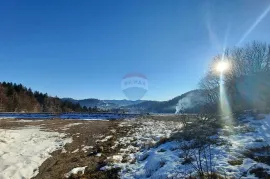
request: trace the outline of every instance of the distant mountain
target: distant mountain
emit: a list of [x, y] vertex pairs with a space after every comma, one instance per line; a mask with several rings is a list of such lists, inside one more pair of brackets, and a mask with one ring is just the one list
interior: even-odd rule
[[87, 108], [92, 107], [96, 107], [94, 106], [99, 107], [106, 106], [106, 103], [98, 99], [91, 98], [87, 99], [78, 100], [71, 98], [62, 98], [63, 101], [69, 101], [73, 103], [78, 103], [82, 106], [86, 106]]
[[200, 108], [200, 106], [204, 104], [205, 99], [204, 94], [202, 90], [193, 90], [167, 101], [146, 101], [138, 104], [127, 106], [125, 107], [134, 111], [146, 112], [161, 113], [176, 113], [181, 111], [184, 112], [191, 113], [195, 113], [199, 112]]
[[144, 101], [144, 102], [137, 104], [126, 106], [124, 108], [133, 112], [159, 112], [157, 111], [156, 110], [157, 106], [161, 103], [163, 102], [155, 101]]
[[175, 113], [184, 110], [185, 112], [194, 113], [198, 112], [201, 103], [202, 104], [204, 100], [202, 90], [193, 90], [176, 97], [170, 100], [166, 101], [159, 101], [139, 100], [135, 101], [127, 100], [102, 100], [90, 98], [90, 99], [77, 100], [70, 98], [63, 98], [63, 100], [67, 100], [74, 103], [78, 103], [82, 106], [91, 107], [95, 107], [95, 106], [101, 109], [113, 109], [120, 108], [133, 112], [139, 112], [162, 113]]
[[62, 98], [62, 100], [67, 101], [69, 101], [73, 103], [78, 103], [82, 106], [91, 107], [95, 107], [95, 106], [102, 109], [108, 109], [121, 108], [125, 106], [133, 105], [138, 104], [144, 102], [143, 100], [132, 101], [130, 100], [101, 100], [93, 98], [78, 100], [71, 98]]
[[75, 103], [77, 103], [78, 100], [76, 100], [72, 98], [61, 98], [62, 101], [67, 101]]
[[117, 105], [122, 106], [126, 106], [138, 104], [147, 101], [145, 100], [139, 100], [135, 101], [127, 100], [123, 99], [125, 100], [103, 100], [103, 102], [116, 104]]
[[93, 112], [93, 110], [115, 110], [121, 109], [126, 110], [132, 112], [142, 112], [165, 113], [174, 113], [177, 111], [193, 112], [191, 113], [197, 112], [204, 100], [202, 90], [196, 90], [190, 91], [167, 101], [155, 101], [139, 100], [135, 101], [127, 100], [101, 100], [93, 98], [78, 100], [71, 98], [61, 98], [48, 96], [45, 92], [45, 94], [35, 91], [34, 93], [30, 88], [27, 88], [20, 84], [10, 83], [2, 82], [4, 83], [0, 83], [0, 111], [11, 112], [17, 111], [32, 112], [70, 112], [74, 111], [79, 112]]

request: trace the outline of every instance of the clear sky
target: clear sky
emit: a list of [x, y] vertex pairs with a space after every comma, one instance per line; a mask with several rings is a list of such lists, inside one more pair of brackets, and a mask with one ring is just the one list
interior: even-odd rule
[[124, 0], [120, 1], [112, 0], [100, 0], [96, 1], [86, 0], [75, 1], [67, 0], [40, 0], [26, 1], [1, 0], [0, 5], [0, 80], [21, 83], [36, 90], [61, 97], [70, 97], [78, 99], [88, 98], [111, 99], [124, 99], [120, 86], [121, 79], [124, 75], [131, 72], [138, 72], [144, 74], [149, 79], [149, 90], [144, 99], [161, 100], [169, 99], [196, 88], [199, 81], [204, 74], [212, 57], [221, 52], [226, 39], [227, 46], [231, 47], [244, 44], [253, 40], [270, 42], [270, 12], [268, 15], [270, 0], [207, 0], [167, 0]]

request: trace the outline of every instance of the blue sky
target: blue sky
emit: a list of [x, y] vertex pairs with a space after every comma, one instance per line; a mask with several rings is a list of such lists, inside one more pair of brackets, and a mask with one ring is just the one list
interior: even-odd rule
[[51, 0], [41, 1], [10, 1], [1, 1], [0, 10], [0, 80], [21, 83], [35, 90], [46, 92], [51, 95], [60, 97], [112, 99], [125, 99], [120, 87], [121, 78], [126, 74], [132, 72], [138, 72], [144, 74], [149, 79], [149, 90], [143, 99], [160, 100], [167, 100], [190, 90], [197, 88], [197, 84], [204, 74], [211, 58], [221, 52], [227, 35], [226, 45], [230, 47], [244, 44], [253, 40], [270, 42], [270, 14], [266, 13], [239, 45], [239, 41], [260, 16], [270, 5], [270, 0], [233, 0], [223, 1], [215, 0], [203, 1], [188, 0], [164, 1], [154, 0], [114, 1], [110, 0], [92, 1], [55, 1]]

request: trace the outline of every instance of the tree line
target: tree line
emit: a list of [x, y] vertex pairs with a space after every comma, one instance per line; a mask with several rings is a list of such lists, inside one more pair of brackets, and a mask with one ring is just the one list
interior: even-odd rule
[[[218, 112], [220, 109], [221, 99], [223, 94], [221, 92], [221, 86], [224, 89], [227, 101], [231, 108], [232, 112], [240, 112], [244, 110], [253, 109], [270, 112], [270, 44], [255, 41], [242, 47], [236, 47], [224, 50], [224, 53], [218, 55], [213, 58], [206, 74], [200, 82], [199, 85], [201, 89], [203, 89], [207, 98], [207, 102], [205, 108], [206, 109], [211, 112]], [[221, 74], [221, 73], [217, 71], [217, 64], [221, 62], [222, 61], [228, 64], [229, 68]]]
[[0, 82], [0, 112], [49, 112], [53, 113], [72, 112], [98, 112], [102, 110], [95, 107], [91, 108], [91, 107], [87, 108], [86, 106], [82, 106], [78, 103], [73, 103], [69, 101], [64, 101], [57, 97], [51, 97], [46, 93], [42, 93], [38, 91], [33, 92], [31, 88], [26, 87], [21, 84], [12, 83], [8, 82]]

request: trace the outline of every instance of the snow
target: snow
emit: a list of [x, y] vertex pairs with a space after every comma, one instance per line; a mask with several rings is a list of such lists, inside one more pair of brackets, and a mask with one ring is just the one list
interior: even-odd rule
[[232, 132], [233, 132], [242, 128], [249, 128], [253, 130], [253, 131], [245, 133], [237, 133], [236, 135], [224, 136], [223, 138], [231, 142], [233, 145], [234, 150], [238, 150], [254, 148], [259, 148], [265, 146], [270, 146], [270, 115], [265, 115], [265, 119], [257, 120], [253, 120], [253, 118], [246, 118], [245, 121], [245, 125], [233, 127]]
[[[242, 153], [249, 149], [253, 149], [260, 148], [266, 146], [270, 146], [270, 140], [269, 136], [270, 132], [270, 115], [265, 115], [265, 119], [256, 120], [252, 117], [246, 117], [244, 120], [245, 123], [239, 126], [232, 127], [231, 131], [237, 133], [227, 136], [220, 136], [225, 139], [233, 145], [229, 149], [230, 152], [227, 152], [226, 148], [221, 146], [222, 147], [217, 147], [217, 150], [224, 151], [224, 155], [219, 158], [219, 160], [224, 162], [217, 162], [218, 168], [222, 168], [227, 174], [231, 174], [232, 176], [239, 177], [240, 174], [244, 172], [248, 169], [253, 166], [265, 168], [266, 170], [270, 170], [270, 166], [253, 160], [245, 157]], [[231, 166], [224, 164], [230, 158], [238, 159], [241, 158], [245, 158], [242, 165], [236, 166]], [[237, 131], [242, 128], [248, 128], [252, 129], [251, 131], [238, 133]], [[261, 153], [260, 155], [265, 155]]]
[[123, 156], [121, 155], [115, 155], [112, 157], [113, 161], [117, 162], [121, 162], [123, 158]]
[[93, 146], [83, 146], [82, 151], [86, 153], [87, 151], [88, 150], [93, 148]]
[[[138, 126], [131, 129], [126, 137], [123, 137], [117, 140], [112, 148], [115, 148], [117, 145], [126, 146], [125, 148], [121, 148], [118, 154], [108, 158], [110, 160], [115, 164], [111, 167], [121, 167], [122, 169], [120, 173], [121, 178], [146, 178], [160, 170], [161, 172], [167, 163], [166, 168], [170, 168], [169, 164], [172, 165], [173, 158], [178, 165], [179, 161], [179, 157], [176, 155], [172, 155], [172, 152], [169, 151], [161, 157], [157, 151], [160, 150], [160, 146], [156, 148], [154, 146], [159, 142], [164, 139], [168, 138], [174, 133], [182, 128], [182, 124], [180, 122], [166, 121], [158, 121], [143, 119], [145, 120], [127, 120], [119, 124], [119, 127], [132, 126]], [[174, 148], [176, 143], [172, 142], [168, 142], [164, 147], [165, 149]], [[108, 169], [112, 166], [105, 166], [102, 170]], [[122, 163], [123, 158], [127, 160], [127, 163]], [[158, 176], [159, 179], [158, 173], [153, 176]], [[134, 164], [134, 160], [138, 161]], [[146, 150], [141, 150], [142, 149], [148, 149]]]
[[96, 156], [99, 157], [103, 154], [100, 153], [97, 153]]
[[61, 129], [64, 130], [68, 130], [70, 127], [80, 125], [84, 123], [71, 123], [66, 125]]
[[106, 136], [104, 139], [95, 141], [98, 142], [96, 143], [102, 142], [102, 143], [107, 141], [112, 138], [114, 137], [111, 135], [110, 136]]
[[38, 174], [38, 168], [46, 159], [50, 157], [50, 153], [58, 149], [62, 149], [65, 144], [72, 142], [71, 138], [64, 138], [65, 134], [60, 133], [56, 132], [50, 132], [42, 131], [37, 127], [32, 127], [30, 128], [21, 128], [17, 130], [8, 130], [0, 129], [0, 178], [10, 178], [14, 179], [29, 178], [33, 177]]
[[88, 166], [83, 166], [85, 167], [80, 167], [74, 168], [69, 172], [65, 174], [65, 178], [69, 178], [72, 174], [78, 174], [80, 171], [82, 175], [83, 173], [84, 175], [85, 168]]
[[[193, 141], [169, 141], [163, 140], [157, 147], [157, 142], [164, 138], [168, 138], [175, 132], [180, 131], [182, 126], [180, 122], [163, 121], [145, 120], [136, 120], [126, 121], [120, 124], [119, 127], [132, 126], [136, 126], [124, 137], [118, 139], [112, 147], [114, 148], [119, 145], [124, 147], [115, 155], [107, 159], [113, 163], [102, 168], [104, 170], [114, 167], [121, 167], [120, 176], [122, 178], [132, 179], [157, 178], [184, 178], [190, 175], [194, 175], [197, 173], [192, 166], [188, 164], [182, 164], [184, 152], [180, 147], [184, 144], [191, 144]], [[247, 116], [240, 122], [238, 126], [224, 126], [224, 128], [220, 130], [218, 136], [228, 142], [230, 145], [213, 146], [211, 149], [214, 170], [222, 175], [225, 173], [227, 177], [232, 178], [256, 178], [254, 175], [249, 173], [249, 169], [260, 167], [264, 168], [270, 175], [270, 166], [264, 163], [261, 163], [245, 156], [243, 152], [244, 152], [250, 149], [260, 148], [264, 146], [270, 146], [270, 115], [264, 115], [265, 119], [255, 120], [253, 117]], [[242, 164], [232, 165], [227, 161], [243, 160]], [[259, 152], [255, 155], [260, 155], [269, 156], [270, 152]], [[246, 176], [242, 176], [244, 172], [248, 174]]]
[[[121, 172], [121, 178], [150, 178], [148, 177], [155, 178], [168, 178], [171, 174], [175, 174], [177, 170], [178, 171], [180, 172], [178, 166], [181, 164], [179, 158], [179, 150], [171, 150], [179, 146], [179, 142], [168, 142], [166, 143], [161, 145], [157, 148], [154, 148], [141, 152], [136, 153], [137, 163], [124, 166], [122, 171]], [[163, 149], [162, 152], [161, 151], [160, 153], [161, 149]], [[185, 170], [187, 169], [182, 168]]]
[[64, 147], [61, 152], [62, 153], [67, 153], [67, 151]]
[[75, 149], [75, 150], [70, 153], [75, 153], [79, 152], [79, 149]]

